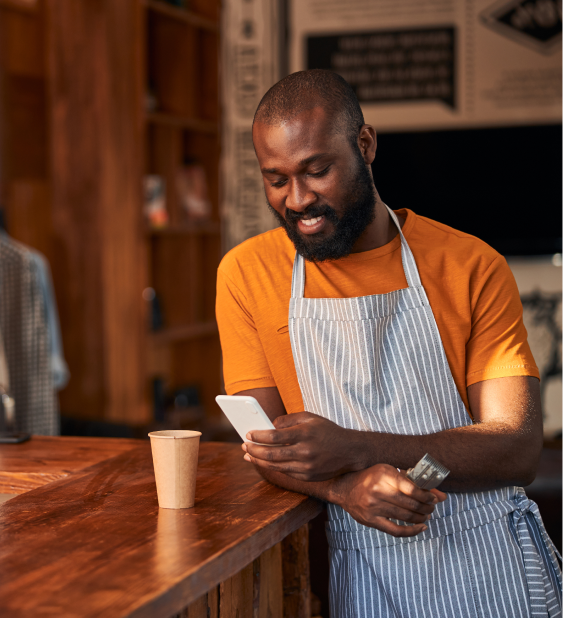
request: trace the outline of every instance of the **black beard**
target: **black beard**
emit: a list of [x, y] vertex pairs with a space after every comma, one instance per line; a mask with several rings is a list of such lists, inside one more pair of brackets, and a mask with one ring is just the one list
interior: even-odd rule
[[[310, 206], [300, 213], [286, 208], [284, 217], [274, 210], [268, 202], [268, 206], [283, 228], [294, 245], [297, 252], [310, 262], [320, 262], [339, 259], [348, 256], [352, 251], [354, 245], [370, 223], [374, 221], [376, 197], [372, 179], [367, 167], [358, 152], [358, 162], [357, 171], [349, 186], [350, 200], [339, 219], [334, 209], [328, 204]], [[329, 237], [315, 238], [316, 234], [309, 236], [300, 233], [297, 226], [297, 222], [306, 216], [312, 218], [323, 215], [334, 225], [335, 230]]]

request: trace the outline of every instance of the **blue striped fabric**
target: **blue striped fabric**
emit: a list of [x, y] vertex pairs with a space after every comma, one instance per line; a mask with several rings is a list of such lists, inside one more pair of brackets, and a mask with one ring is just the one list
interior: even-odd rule
[[[536, 505], [527, 498], [522, 488], [508, 487], [497, 490], [449, 494], [448, 500], [437, 506], [426, 531], [416, 537], [396, 538], [358, 523], [343, 508], [329, 503], [327, 533], [331, 550], [331, 616], [335, 618], [356, 616], [425, 617], [505, 617], [534, 616], [552, 618], [561, 615], [561, 575], [554, 547], [546, 533]], [[402, 260], [408, 287], [383, 295], [338, 299], [304, 299], [305, 263], [299, 253], [295, 257], [289, 315], [289, 329], [293, 355], [305, 408], [350, 429], [407, 435], [425, 435], [472, 424], [454, 382], [436, 323], [412, 253], [393, 212], [388, 210], [400, 232]]]

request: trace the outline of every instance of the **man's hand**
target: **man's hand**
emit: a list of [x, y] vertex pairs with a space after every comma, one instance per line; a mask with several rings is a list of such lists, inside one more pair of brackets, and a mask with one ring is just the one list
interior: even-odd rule
[[276, 417], [273, 422], [277, 430], [254, 431], [246, 435], [248, 439], [269, 446], [261, 446], [247, 442], [242, 446], [247, 453], [246, 459], [258, 466], [283, 473], [296, 479], [307, 481], [320, 481], [327, 480], [348, 472], [366, 468], [358, 459], [363, 453], [353, 445], [355, 432], [343, 428], [329, 420], [309, 412], [302, 412]]
[[[331, 501], [341, 506], [359, 523], [382, 531], [396, 537], [405, 537], [414, 536], [426, 530], [425, 523], [429, 518], [438, 502], [443, 502], [448, 496], [436, 489], [429, 491], [418, 488], [401, 472], [389, 465], [378, 464], [367, 469], [342, 476], [333, 482]], [[402, 526], [388, 520], [388, 518], [396, 519], [414, 525]]]

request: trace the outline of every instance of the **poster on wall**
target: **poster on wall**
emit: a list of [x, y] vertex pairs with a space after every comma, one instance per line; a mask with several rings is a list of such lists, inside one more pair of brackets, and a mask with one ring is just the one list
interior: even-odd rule
[[528, 335], [528, 341], [541, 377], [540, 385], [544, 423], [544, 437], [548, 439], [560, 437], [562, 428], [562, 349], [562, 290], [561, 253], [553, 256], [523, 257], [509, 257], [507, 260], [516, 280], [520, 294], [523, 308], [523, 319]]
[[290, 4], [290, 72], [311, 68], [335, 70], [350, 83], [359, 99], [367, 122], [384, 131], [398, 131], [559, 123], [561, 119], [561, 43], [562, 21], [560, 0], [346, 0], [293, 0]]
[[280, 60], [278, 30], [279, 23], [278, 4], [269, 0], [224, 0], [222, 7], [221, 37], [222, 41], [221, 87], [222, 91], [222, 155], [221, 168], [223, 239], [224, 253], [246, 239], [275, 227], [275, 222], [267, 207], [262, 178], [253, 147], [251, 130], [254, 113], [263, 95], [280, 77]]

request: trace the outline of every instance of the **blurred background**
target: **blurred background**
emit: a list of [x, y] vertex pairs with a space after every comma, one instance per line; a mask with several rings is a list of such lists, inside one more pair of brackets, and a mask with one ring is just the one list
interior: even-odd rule
[[[19, 401], [16, 417], [21, 428], [36, 432], [40, 415], [47, 432], [144, 435], [147, 424], [204, 424], [210, 438], [228, 430], [213, 399], [221, 389], [220, 349], [214, 315], [215, 271], [223, 253], [243, 240], [272, 227], [251, 140], [251, 118], [262, 95], [276, 80], [297, 69], [321, 67], [339, 71], [353, 86], [380, 139], [373, 172], [382, 198], [394, 208], [407, 207], [484, 239], [508, 259], [519, 284], [532, 347], [542, 372], [547, 439], [557, 439], [561, 430], [561, 13], [557, 2], [529, 0], [494, 4], [448, 0], [378, 0], [282, 2], [271, 0], [0, 0], [0, 196], [3, 252], [21, 252], [21, 273], [14, 264], [1, 277], [3, 296], [25, 293], [17, 280], [39, 252], [50, 267], [53, 282], [44, 293], [46, 342], [38, 335], [41, 310], [31, 303], [29, 324], [13, 322], [16, 305], [0, 301], [0, 324], [17, 326], [20, 337], [33, 331], [40, 367], [51, 365], [55, 395], [48, 423], [36, 401]], [[16, 344], [9, 332], [3, 332], [10, 364], [24, 365], [27, 359], [14, 357]], [[48, 274], [36, 278], [43, 291]], [[22, 383], [14, 366], [15, 389]]]
[[251, 139], [251, 119], [262, 94], [285, 74], [307, 68], [329, 68], [342, 74], [356, 91], [367, 121], [378, 130], [378, 153], [372, 169], [383, 200], [395, 209], [405, 207], [482, 238], [507, 258], [519, 284], [531, 346], [542, 374], [545, 444], [539, 474], [528, 494], [537, 500], [553, 538], [561, 549], [561, 2], [551, 0], [227, 0], [0, 0], [0, 386], [8, 387], [16, 402], [15, 421], [3, 414], [2, 427], [44, 434], [145, 437], [149, 430], [161, 428], [202, 428], [205, 439], [235, 440], [213, 398], [222, 391], [220, 345], [214, 315], [215, 273], [222, 254], [240, 242], [275, 225], [267, 210]]

